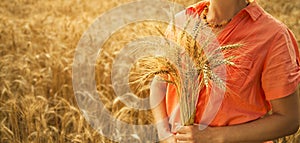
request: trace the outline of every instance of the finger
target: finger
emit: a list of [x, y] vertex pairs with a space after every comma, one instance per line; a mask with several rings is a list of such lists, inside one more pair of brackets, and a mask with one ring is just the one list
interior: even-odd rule
[[176, 141], [176, 143], [192, 143], [189, 141], [178, 141], [180, 140]]
[[177, 142], [174, 136], [172, 136], [164, 140], [160, 141], [160, 143], [176, 143]]
[[192, 126], [183, 126], [180, 128], [179, 129], [177, 132], [177, 133], [184, 134], [188, 133], [192, 131]]
[[176, 140], [183, 141], [187, 141], [192, 139], [190, 135], [188, 134], [176, 134], [175, 136]]

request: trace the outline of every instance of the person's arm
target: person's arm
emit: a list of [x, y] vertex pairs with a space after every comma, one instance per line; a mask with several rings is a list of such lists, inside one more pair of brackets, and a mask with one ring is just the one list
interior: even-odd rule
[[168, 117], [166, 111], [165, 94], [166, 96], [166, 86], [167, 86], [166, 82], [161, 81], [158, 77], [155, 77], [152, 82], [151, 84], [150, 91], [150, 104], [152, 108], [152, 114], [154, 119], [154, 123], [155, 123], [157, 128], [159, 139], [161, 142], [166, 143], [173, 143], [175, 142], [173, 134], [170, 131], [170, 129], [168, 121]]
[[299, 128], [299, 102], [298, 91], [289, 96], [271, 101], [273, 111], [272, 115], [247, 123], [238, 125], [222, 127], [210, 127], [200, 131], [197, 126], [186, 126], [181, 128], [178, 133], [175, 137], [178, 141], [178, 143], [183, 142], [215, 142], [213, 143], [221, 142], [226, 143], [257, 142], [262, 142], [279, 138], [288, 135], [295, 133]]

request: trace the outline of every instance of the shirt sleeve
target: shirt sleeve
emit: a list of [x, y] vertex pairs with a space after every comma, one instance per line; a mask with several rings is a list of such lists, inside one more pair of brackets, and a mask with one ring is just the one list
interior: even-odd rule
[[293, 34], [287, 29], [279, 32], [275, 35], [273, 41], [269, 50], [267, 54], [264, 66], [261, 81], [262, 79], [262, 87], [264, 91], [267, 100], [272, 100], [284, 97], [289, 95], [296, 91], [300, 80], [299, 59], [299, 52], [298, 48], [297, 43]]

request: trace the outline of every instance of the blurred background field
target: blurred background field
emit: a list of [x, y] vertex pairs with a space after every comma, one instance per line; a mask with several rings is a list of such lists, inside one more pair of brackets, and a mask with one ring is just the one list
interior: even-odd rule
[[[114, 7], [119, 6], [132, 0], [44, 0], [2, 0], [0, 3], [0, 143], [37, 142], [45, 143], [68, 142], [76, 143], [99, 142], [109, 142], [107, 139], [99, 135], [85, 120], [79, 110], [73, 93], [72, 84], [72, 66], [74, 51], [81, 36], [88, 28], [98, 16]], [[102, 100], [113, 116], [126, 122], [134, 124], [147, 124], [151, 123], [151, 116], [148, 111], [140, 112], [136, 111], [124, 106], [121, 102], [115, 100], [109, 81], [111, 65], [115, 52], [127, 43], [135, 39], [140, 36], [149, 35], [160, 35], [156, 28], [165, 29], [166, 24], [158, 24], [154, 22], [148, 21], [129, 25], [117, 31], [108, 39], [104, 46], [105, 51], [99, 55], [96, 68], [96, 72], [97, 87]], [[300, 0], [260, 0], [259, 2], [267, 11], [287, 25], [294, 33], [299, 44], [300, 42]], [[276, 141], [294, 143], [300, 142], [300, 132], [296, 134]], [[196, 0], [174, 0], [176, 2], [187, 6], [196, 2]], [[149, 91], [146, 90], [138, 94], [142, 96]]]

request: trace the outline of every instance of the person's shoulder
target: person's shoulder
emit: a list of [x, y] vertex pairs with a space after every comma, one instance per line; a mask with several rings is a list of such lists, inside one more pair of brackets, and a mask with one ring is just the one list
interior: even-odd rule
[[175, 22], [179, 27], [183, 27], [187, 19], [191, 16], [197, 16], [197, 15], [199, 16], [204, 8], [209, 2], [208, 0], [203, 0], [201, 1], [196, 3], [192, 5], [188, 6], [183, 10], [175, 14]]
[[187, 15], [193, 15], [200, 14], [204, 8], [209, 2], [208, 0], [203, 0], [199, 2], [194, 4], [187, 7], [186, 10], [185, 9]]
[[260, 25], [266, 30], [269, 30], [273, 32], [271, 33], [286, 33], [289, 29], [283, 22], [276, 18], [272, 15], [259, 6], [261, 10], [261, 15], [258, 19]]
[[259, 24], [261, 24], [261, 31], [263, 31], [266, 38], [269, 37], [271, 38], [273, 44], [280, 45], [280, 43], [291, 43], [294, 47], [298, 47], [294, 34], [285, 23], [284, 23], [269, 13], [265, 11], [264, 11], [262, 15], [259, 20], [260, 21]]
[[267, 12], [266, 11], [264, 17], [263, 22], [265, 22], [265, 25], [273, 30], [280, 32], [286, 31], [288, 28], [283, 22], [276, 18], [272, 15]]
[[[247, 27], [245, 31], [247, 31], [247, 34], [253, 34], [253, 35], [256, 39], [260, 39], [264, 44], [269, 45], [272, 47], [272, 44], [278, 44], [280, 43], [293, 41], [295, 44], [295, 38], [293, 34], [289, 28], [281, 21], [273, 16], [262, 8], [259, 4], [254, 1], [254, 2], [249, 5], [245, 8], [244, 12], [245, 12], [250, 16], [247, 18], [247, 22], [245, 22]], [[241, 13], [241, 14], [245, 14], [245, 13]]]

